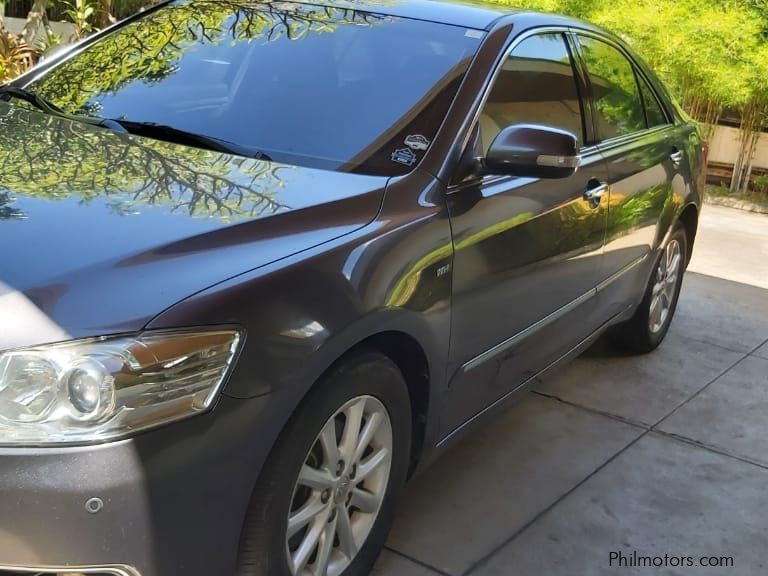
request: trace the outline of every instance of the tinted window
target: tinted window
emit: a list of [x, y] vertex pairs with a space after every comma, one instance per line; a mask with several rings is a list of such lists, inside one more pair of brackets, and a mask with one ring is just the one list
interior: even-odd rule
[[645, 80], [638, 78], [646, 113], [647, 123], [649, 128], [667, 124], [668, 122], [655, 96]]
[[219, 0], [189, 0], [176, 2], [122, 28], [57, 67], [28, 86], [68, 112], [169, 125], [261, 150], [277, 161], [341, 170], [390, 175], [408, 172], [424, 154], [445, 115], [482, 34], [459, 27], [381, 15], [354, 10], [287, 2], [268, 3]]
[[519, 123], [532, 123], [564, 129], [574, 134], [583, 142], [582, 114], [575, 77], [569, 51], [561, 34], [544, 34], [527, 38], [516, 47], [504, 64], [496, 80], [480, 117], [480, 128], [484, 152], [502, 128]]
[[588, 71], [595, 102], [596, 121], [600, 140], [632, 133], [646, 128], [644, 111], [632, 65], [620, 51], [605, 42], [589, 37], [579, 37], [583, 55]]

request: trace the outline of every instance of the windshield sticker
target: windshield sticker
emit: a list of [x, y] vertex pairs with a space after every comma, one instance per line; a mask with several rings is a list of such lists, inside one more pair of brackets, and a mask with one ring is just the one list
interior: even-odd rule
[[465, 37], [476, 39], [481, 39], [484, 35], [483, 31], [480, 30], [470, 29], [465, 32]]
[[419, 134], [407, 136], [404, 142], [409, 148], [416, 150], [426, 150], [431, 142], [427, 138]]
[[400, 148], [402, 149], [397, 149], [392, 153], [391, 158], [392, 161], [408, 166], [412, 166], [416, 161], [416, 156], [413, 151], [409, 148]]

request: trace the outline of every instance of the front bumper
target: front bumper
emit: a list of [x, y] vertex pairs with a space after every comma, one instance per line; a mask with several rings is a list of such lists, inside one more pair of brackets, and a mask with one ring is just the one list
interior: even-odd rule
[[269, 416], [269, 396], [246, 401], [223, 397], [212, 412], [122, 441], [97, 446], [56, 448], [0, 448], [0, 575], [28, 570], [54, 574], [72, 572], [126, 576], [222, 576], [234, 573], [240, 530], [255, 479], [279, 429]]

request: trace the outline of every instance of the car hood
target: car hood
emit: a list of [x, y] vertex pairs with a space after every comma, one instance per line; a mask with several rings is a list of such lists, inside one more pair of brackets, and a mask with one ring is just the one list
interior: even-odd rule
[[0, 349], [72, 338], [139, 330], [156, 315], [178, 301], [216, 283], [354, 231], [376, 218], [387, 178], [332, 172], [239, 157], [105, 130], [0, 102]]

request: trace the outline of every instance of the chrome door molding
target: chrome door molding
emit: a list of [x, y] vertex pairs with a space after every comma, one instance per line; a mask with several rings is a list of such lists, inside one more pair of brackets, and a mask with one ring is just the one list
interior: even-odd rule
[[565, 316], [590, 300], [609, 286], [644, 262], [649, 258], [647, 254], [637, 258], [607, 278], [595, 287], [523, 330], [506, 339], [464, 363], [459, 370], [465, 373], [471, 371], [487, 361], [503, 353], [517, 344]]

